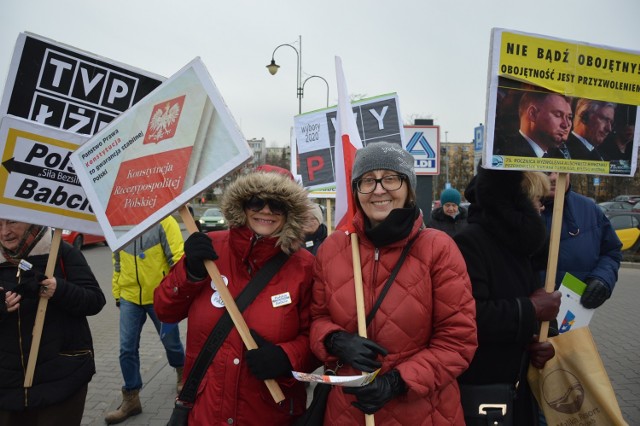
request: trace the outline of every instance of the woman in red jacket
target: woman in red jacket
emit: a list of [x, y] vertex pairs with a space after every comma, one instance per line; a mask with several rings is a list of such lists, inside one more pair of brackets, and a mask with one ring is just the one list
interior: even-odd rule
[[333, 388], [329, 396], [324, 421], [326, 425], [349, 424], [365, 424], [364, 413], [375, 414], [375, 425], [465, 425], [456, 379], [469, 365], [477, 345], [474, 302], [464, 261], [454, 242], [444, 232], [424, 228], [422, 214], [415, 202], [416, 178], [412, 156], [398, 145], [377, 141], [357, 151], [353, 171], [352, 191], [357, 210], [353, 222], [358, 237], [364, 295], [365, 314], [370, 312], [398, 260], [403, 249], [411, 240], [415, 240], [400, 270], [367, 329], [367, 339], [357, 336], [357, 326], [351, 239], [343, 232], [334, 232], [321, 244], [314, 267], [314, 282], [312, 304], [311, 347], [316, 356], [339, 375], [356, 375], [382, 368], [372, 384], [358, 388]]
[[[312, 371], [317, 363], [309, 349], [309, 338], [312, 255], [306, 250], [298, 250], [304, 240], [303, 227], [309, 206], [306, 191], [287, 176], [271, 172], [255, 172], [238, 178], [226, 189], [220, 208], [231, 226], [229, 230], [207, 233], [194, 233], [185, 242], [185, 257], [177, 263], [155, 291], [154, 302], [158, 317], [164, 322], [177, 322], [188, 317], [186, 358], [184, 372], [187, 377], [210, 332], [225, 311], [224, 307], [203, 264], [204, 259], [214, 260], [232, 296], [236, 298], [250, 280], [273, 256], [282, 251], [290, 255], [286, 262], [242, 314], [260, 348], [247, 352], [237, 330], [233, 328], [218, 351], [199, 385], [197, 397], [189, 416], [189, 425], [287, 425], [303, 412], [306, 404], [306, 392], [303, 384], [292, 378], [291, 371]], [[276, 405], [263, 380], [276, 379], [287, 399]]]

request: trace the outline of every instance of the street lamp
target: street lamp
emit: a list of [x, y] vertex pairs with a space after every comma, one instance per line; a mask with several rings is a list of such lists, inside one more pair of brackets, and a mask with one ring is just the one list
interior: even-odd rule
[[275, 75], [280, 67], [275, 61], [275, 53], [280, 47], [287, 46], [291, 48], [296, 52], [297, 58], [297, 74], [296, 81], [297, 93], [299, 108], [299, 114], [302, 114], [302, 99], [304, 95], [304, 86], [308, 80], [315, 78], [319, 78], [323, 80], [327, 87], [326, 105], [329, 106], [329, 84], [323, 77], [316, 75], [311, 76], [302, 81], [302, 64], [301, 59], [302, 53], [301, 40], [301, 36], [299, 36], [298, 43], [298, 49], [291, 44], [282, 44], [276, 47], [273, 52], [271, 62], [266, 67], [271, 75]]
[[299, 115], [302, 111], [301, 105], [303, 93], [303, 88], [301, 84], [301, 78], [302, 74], [301, 67], [301, 54], [302, 50], [301, 45], [301, 37], [299, 34], [299, 50], [290, 44], [281, 44], [275, 48], [272, 54], [272, 58], [270, 64], [266, 66], [268, 70], [271, 75], [275, 75], [277, 72], [280, 66], [275, 63], [274, 57], [275, 53], [280, 47], [287, 46], [291, 48], [296, 52], [297, 58], [297, 75], [296, 80], [297, 94], [299, 106]]

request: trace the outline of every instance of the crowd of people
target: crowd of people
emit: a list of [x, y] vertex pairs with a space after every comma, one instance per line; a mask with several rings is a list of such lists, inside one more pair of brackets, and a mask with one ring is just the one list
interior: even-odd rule
[[[417, 206], [417, 180], [412, 156], [397, 144], [376, 141], [357, 151], [353, 166], [350, 192], [355, 208], [351, 232], [328, 232], [323, 210], [287, 170], [269, 166], [239, 177], [225, 189], [220, 207], [230, 226], [227, 230], [191, 233], [185, 241], [173, 217], [163, 220], [113, 256], [112, 294], [120, 314], [120, 362], [123, 379], [121, 406], [105, 415], [106, 423], [119, 423], [142, 412], [139, 343], [143, 324], [148, 316], [160, 335], [170, 365], [176, 369], [178, 400], [187, 394], [184, 384], [194, 385], [195, 400], [186, 407], [189, 425], [230, 424], [294, 424], [308, 406], [306, 386], [292, 377], [292, 371], [309, 372], [321, 367], [343, 377], [378, 372], [374, 380], [363, 387], [331, 387], [324, 412], [324, 424], [365, 424], [365, 415], [375, 415], [376, 424], [449, 425], [475, 424], [462, 409], [461, 392], [467, 385], [513, 384], [515, 393], [514, 425], [537, 425], [538, 408], [524, 378], [528, 364], [540, 369], [555, 354], [552, 344], [536, 340], [541, 321], [555, 321], [560, 305], [560, 293], [543, 289], [554, 190], [566, 191], [556, 284], [566, 270], [588, 284], [581, 301], [586, 308], [597, 308], [610, 297], [617, 280], [621, 245], [604, 214], [569, 187], [555, 188], [556, 174], [481, 169], [463, 191], [470, 208], [461, 207], [462, 194], [452, 187], [440, 193], [441, 207], [425, 213]], [[91, 335], [86, 316], [99, 314], [106, 299], [80, 251], [63, 242], [53, 277], [43, 276], [46, 258], [51, 248], [51, 231], [47, 227], [3, 219], [0, 223], [0, 340], [0, 424], [80, 424], [88, 383], [95, 372]], [[218, 288], [208, 273], [212, 261], [232, 297], [243, 304], [242, 316], [257, 347], [248, 351], [237, 328], [219, 331], [228, 314]], [[50, 301], [34, 386], [23, 388], [24, 370], [39, 298]], [[561, 131], [540, 152], [560, 151], [570, 128], [571, 107], [562, 113]], [[173, 324], [188, 319], [185, 347], [176, 326], [162, 334], [160, 324]], [[530, 100], [528, 105], [552, 104], [566, 109], [562, 97]], [[276, 403], [264, 381], [275, 381], [285, 398]], [[22, 258], [33, 264], [32, 270], [18, 272]], [[199, 362], [203, 352], [210, 355], [210, 364]], [[523, 147], [534, 135], [523, 131]], [[608, 105], [587, 114], [604, 114]], [[363, 332], [360, 311], [367, 316]]]

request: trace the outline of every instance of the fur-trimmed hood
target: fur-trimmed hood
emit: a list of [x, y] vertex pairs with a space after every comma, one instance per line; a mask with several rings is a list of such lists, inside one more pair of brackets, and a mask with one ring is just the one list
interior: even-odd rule
[[283, 228], [277, 233], [271, 236], [278, 239], [276, 245], [281, 247], [283, 251], [289, 254], [297, 250], [305, 239], [303, 228], [307, 213], [310, 207], [307, 192], [293, 180], [281, 174], [270, 172], [254, 172], [240, 177], [227, 187], [221, 201], [221, 209], [231, 228], [245, 226], [247, 222], [247, 217], [244, 211], [244, 203], [254, 195], [264, 199], [274, 200], [283, 203], [286, 208], [286, 216]]
[[519, 171], [504, 171], [479, 168], [478, 173], [469, 184], [465, 191], [465, 198], [471, 202], [468, 219], [468, 223], [479, 223], [493, 235], [497, 240], [519, 253], [532, 255], [542, 248], [546, 239], [546, 228], [543, 220], [526, 193], [522, 188], [523, 173]]

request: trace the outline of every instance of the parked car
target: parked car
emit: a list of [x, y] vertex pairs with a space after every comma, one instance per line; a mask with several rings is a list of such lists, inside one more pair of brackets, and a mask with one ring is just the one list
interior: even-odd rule
[[640, 212], [619, 212], [605, 212], [606, 215], [609, 219], [616, 233], [623, 244], [622, 249], [623, 251], [628, 250], [636, 251], [640, 250]]
[[640, 202], [640, 195], [619, 195], [609, 201], [623, 201], [631, 204], [635, 204], [639, 202]]
[[603, 212], [612, 211], [631, 211], [634, 205], [629, 203], [625, 201], [610, 201], [598, 203], [598, 207], [599, 206]]
[[219, 208], [213, 207], [206, 210], [205, 211], [198, 220], [201, 232], [210, 232], [208, 231], [227, 229], [228, 224], [222, 213]]
[[64, 230], [62, 232], [62, 239], [80, 250], [84, 246], [92, 244], [96, 244], [100, 243], [107, 244], [104, 236], [99, 235], [85, 234], [76, 231]]

